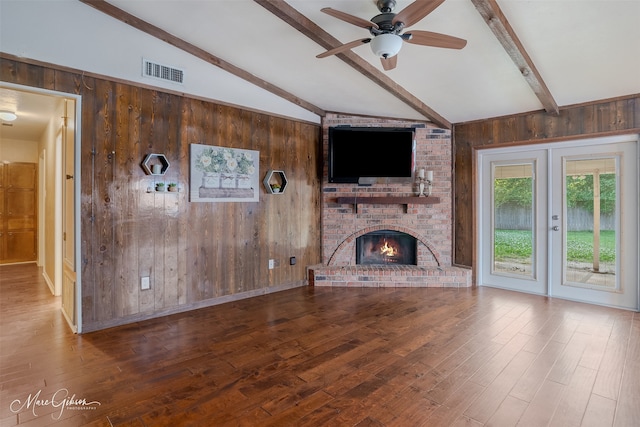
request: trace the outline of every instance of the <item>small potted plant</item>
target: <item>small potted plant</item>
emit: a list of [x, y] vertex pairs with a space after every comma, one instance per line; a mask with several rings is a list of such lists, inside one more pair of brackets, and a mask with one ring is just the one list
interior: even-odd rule
[[270, 185], [273, 193], [279, 193], [281, 188], [280, 184], [275, 183]]
[[168, 191], [171, 192], [177, 192], [178, 190], [177, 183], [169, 183], [168, 187]]
[[160, 182], [156, 184], [156, 191], [161, 192], [162, 192], [166, 191], [165, 184], [162, 182]]

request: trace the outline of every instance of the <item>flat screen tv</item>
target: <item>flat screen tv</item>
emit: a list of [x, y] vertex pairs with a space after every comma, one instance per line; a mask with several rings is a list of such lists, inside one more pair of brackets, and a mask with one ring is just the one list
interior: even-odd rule
[[332, 183], [351, 183], [368, 184], [375, 182], [377, 178], [385, 178], [387, 182], [411, 182], [414, 171], [415, 145], [415, 133], [413, 128], [390, 128], [330, 127], [328, 137], [328, 180]]

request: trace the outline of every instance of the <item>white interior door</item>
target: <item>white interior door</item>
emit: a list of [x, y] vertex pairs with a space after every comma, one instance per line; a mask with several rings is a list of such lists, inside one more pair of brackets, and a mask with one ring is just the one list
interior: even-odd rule
[[479, 181], [478, 248], [478, 285], [498, 287], [635, 310], [639, 307], [638, 282], [639, 259], [638, 166], [638, 139], [629, 136], [569, 143], [548, 144], [531, 151], [521, 148], [488, 150], [478, 155]]

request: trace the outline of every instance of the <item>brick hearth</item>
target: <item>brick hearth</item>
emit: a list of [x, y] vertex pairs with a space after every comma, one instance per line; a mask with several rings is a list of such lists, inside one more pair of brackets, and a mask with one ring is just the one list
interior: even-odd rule
[[[428, 287], [432, 286], [471, 287], [471, 270], [451, 266], [452, 232], [452, 217], [451, 170], [452, 160], [450, 131], [414, 122], [328, 114], [323, 121], [323, 152], [326, 160], [328, 149], [328, 127], [340, 125], [388, 127], [416, 127], [416, 167], [434, 171], [432, 196], [439, 198], [438, 204], [361, 204], [357, 206], [337, 202], [337, 197], [355, 197], [359, 200], [368, 197], [415, 197], [414, 184], [377, 183], [364, 188], [354, 184], [337, 184], [328, 182], [327, 165], [325, 164], [323, 176], [322, 213], [322, 245], [323, 265], [309, 266], [309, 283], [318, 286]], [[355, 265], [355, 241], [358, 236], [377, 230], [389, 230], [400, 231], [414, 236], [418, 240], [417, 266], [379, 265]]]
[[368, 287], [471, 287], [471, 277], [468, 269], [453, 267], [439, 268], [441, 267], [428, 268], [404, 265], [398, 266], [376, 265], [355, 265], [353, 266], [318, 266], [310, 267], [309, 271], [310, 285], [321, 286], [345, 286]]

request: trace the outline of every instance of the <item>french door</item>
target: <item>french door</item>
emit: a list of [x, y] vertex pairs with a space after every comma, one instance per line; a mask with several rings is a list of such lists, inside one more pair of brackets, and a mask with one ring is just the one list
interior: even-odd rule
[[619, 137], [560, 144], [548, 144], [535, 149], [494, 149], [481, 152], [478, 157], [479, 184], [478, 247], [478, 274], [479, 284], [629, 309], [638, 309], [638, 220], [638, 140], [634, 137]]

